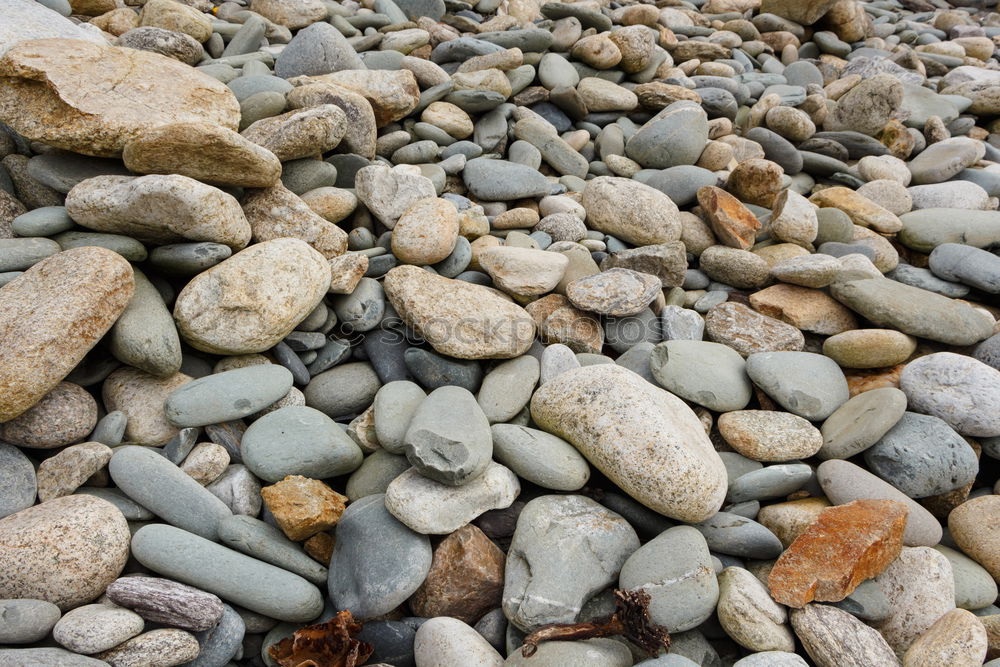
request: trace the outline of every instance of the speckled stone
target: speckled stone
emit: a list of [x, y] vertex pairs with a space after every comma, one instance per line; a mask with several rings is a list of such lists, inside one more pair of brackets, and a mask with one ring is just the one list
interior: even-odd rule
[[37, 402], [63, 379], [110, 328], [129, 302], [134, 288], [131, 266], [119, 254], [94, 246], [64, 251], [37, 263], [0, 291], [0, 311], [5, 314], [0, 330], [0, 421], [6, 422], [21, 414]]
[[784, 607], [774, 602], [763, 583], [747, 570], [737, 567], [728, 567], [719, 574], [719, 601], [717, 611], [720, 623], [727, 634], [742, 646], [753, 651], [777, 650], [791, 652], [795, 649], [794, 636], [787, 624], [787, 612]]
[[135, 636], [142, 632], [145, 626], [143, 619], [133, 611], [111, 604], [104, 603], [86, 605], [70, 610], [56, 624], [53, 630], [53, 638], [61, 645], [74, 652], [85, 654], [93, 654], [110, 649]]
[[178, 629], [164, 628], [150, 631], [137, 636], [110, 650], [101, 653], [97, 656], [113, 667], [139, 667], [143, 665], [176, 665], [195, 659], [200, 650], [197, 640], [191, 633]]
[[0, 519], [0, 595], [4, 598], [30, 598], [50, 601], [65, 610], [90, 601], [99, 596], [121, 571], [128, 557], [130, 536], [125, 518], [118, 509], [106, 501], [91, 496], [74, 495], [55, 499]]
[[176, 389], [193, 379], [181, 372], [162, 378], [158, 378], [147, 373], [131, 367], [122, 367], [111, 373], [104, 382], [102, 390], [104, 403], [108, 410], [119, 411], [127, 416], [123, 442], [146, 446], [163, 446], [178, 433], [178, 429], [167, 420], [164, 411], [164, 401]]
[[731, 411], [720, 415], [718, 422], [719, 431], [728, 444], [741, 454], [756, 461], [785, 461], [807, 458], [815, 454], [823, 444], [822, 434], [808, 420], [793, 414], [776, 411], [754, 410]]
[[899, 557], [882, 573], [875, 577], [876, 582], [889, 599], [892, 613], [888, 619], [875, 626], [898, 655], [902, 655], [919, 636], [944, 614], [955, 608], [954, 583], [950, 563], [944, 555], [928, 547], [904, 547]]
[[[725, 494], [726, 478], [724, 466], [708, 440], [703, 427], [692, 411], [673, 395], [655, 387], [627, 369], [614, 365], [601, 364], [567, 371], [546, 382], [534, 395], [531, 406], [532, 417], [540, 427], [570, 442], [600, 470], [634, 498], [654, 510], [683, 521], [701, 521], [718, 511]], [[607, 415], [615, 415], [614, 428], [608, 429]]]
[[88, 435], [97, 423], [97, 404], [93, 397], [81, 387], [69, 382], [60, 382], [27, 411], [0, 426], [0, 438], [14, 445], [47, 449], [63, 446], [78, 441]]
[[70, 495], [89, 478], [103, 469], [112, 456], [113, 450], [100, 442], [87, 442], [68, 447], [41, 462], [37, 471], [37, 488], [39, 501], [45, 502], [54, 498]]

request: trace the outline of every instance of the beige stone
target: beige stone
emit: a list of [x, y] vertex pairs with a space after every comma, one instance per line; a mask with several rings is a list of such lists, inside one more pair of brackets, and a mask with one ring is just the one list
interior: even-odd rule
[[987, 632], [979, 618], [972, 613], [963, 609], [955, 609], [942, 616], [908, 648], [903, 657], [903, 667], [936, 667], [946, 665], [950, 667], [979, 667], [986, 660], [988, 647]]
[[244, 138], [230, 129], [208, 122], [181, 122], [152, 128], [139, 137], [125, 144], [122, 156], [126, 167], [131, 171], [141, 174], [177, 174], [215, 185], [246, 187], [270, 187], [280, 180], [281, 164], [273, 153]]
[[811, 497], [802, 499], [772, 504], [761, 507], [756, 520], [777, 536], [786, 549], [803, 531], [813, 524], [823, 510], [832, 505], [824, 498]]
[[337, 147], [347, 131], [347, 116], [339, 106], [332, 104], [325, 104], [316, 106], [293, 110], [279, 115], [258, 120], [241, 132], [242, 137], [270, 151], [282, 162], [319, 155]]
[[677, 207], [670, 198], [654, 188], [630, 179], [602, 176], [587, 182], [581, 202], [586, 211], [588, 227], [614, 236], [624, 241], [637, 245], [657, 244], [678, 240], [681, 232], [680, 218]]
[[254, 241], [258, 243], [283, 238], [295, 238], [304, 241], [328, 259], [342, 254], [347, 250], [348, 240], [346, 232], [317, 214], [300, 198], [279, 183], [273, 187], [252, 191], [243, 199], [242, 208], [251, 229]]
[[143, 6], [139, 16], [139, 22], [141, 26], [151, 26], [182, 33], [190, 36], [200, 43], [206, 42], [212, 36], [212, 23], [209, 17], [191, 6], [175, 0], [148, 0]]
[[842, 332], [828, 338], [823, 344], [823, 354], [830, 357], [840, 365], [847, 368], [879, 368], [893, 366], [905, 362], [916, 350], [917, 342], [914, 337], [892, 329], [856, 329]]
[[[90, 24], [108, 33], [117, 37], [139, 26], [139, 18], [137, 13], [130, 7], [118, 7], [105, 12], [93, 18], [89, 21]], [[114, 4], [114, 0], [110, 0], [109, 4]]]
[[18, 43], [0, 59], [0, 116], [20, 134], [56, 147], [89, 155], [111, 157], [120, 155], [126, 143], [141, 136], [149, 129], [176, 122], [209, 122], [234, 130], [239, 126], [240, 112], [235, 96], [224, 84], [183, 63], [152, 52], [100, 45], [80, 40], [45, 39]]
[[377, 133], [376, 118], [371, 103], [362, 95], [347, 88], [328, 82], [321, 83], [307, 83], [298, 86], [287, 94], [287, 103], [290, 108], [304, 108], [327, 104], [331, 104], [340, 108], [346, 115], [346, 130], [342, 140], [344, 147], [349, 151], [370, 159], [375, 158]]
[[1000, 495], [986, 495], [970, 499], [953, 510], [948, 518], [948, 526], [953, 538], [961, 550], [989, 571], [994, 578], [1000, 581]]
[[331, 287], [330, 265], [321, 254], [300, 239], [280, 238], [253, 245], [198, 275], [188, 283], [178, 296], [174, 308], [174, 317], [181, 337], [196, 349], [217, 354], [244, 354], [268, 350], [290, 333], [298, 323], [310, 314]]
[[569, 263], [568, 257], [558, 253], [528, 248], [506, 247], [502, 246], [486, 250], [479, 255], [480, 266], [493, 278], [495, 284], [503, 290], [519, 296], [532, 296], [544, 294], [554, 289], [562, 278]]
[[886, 234], [892, 234], [902, 230], [902, 221], [890, 211], [853, 190], [840, 186], [823, 189], [810, 197], [810, 201], [820, 207], [838, 208], [847, 214], [856, 225], [869, 228], [879, 233]]
[[511, 358], [525, 353], [534, 339], [535, 325], [526, 311], [489, 288], [435, 275], [414, 266], [401, 266], [388, 271], [384, 281], [385, 294], [397, 312], [407, 324], [413, 327], [440, 353], [462, 359]]
[[391, 245], [392, 252], [400, 262], [419, 265], [434, 264], [447, 258], [453, 250], [459, 234], [459, 222], [457, 209], [450, 201], [439, 198], [426, 198], [418, 201], [408, 208], [399, 218], [392, 230]]
[[367, 270], [369, 261], [366, 255], [355, 253], [350, 253], [329, 259], [331, 275], [331, 281], [328, 291], [335, 294], [349, 294], [353, 292], [356, 286]]
[[436, 101], [427, 106], [421, 114], [421, 120], [437, 127], [443, 130], [456, 139], [465, 139], [473, 133], [474, 127], [471, 119], [465, 111], [453, 104], [441, 101]]
[[740, 645], [752, 651], [795, 651], [794, 635], [787, 624], [787, 610], [772, 599], [763, 583], [747, 570], [739, 567], [728, 567], [719, 574], [719, 598], [717, 612], [720, 624], [727, 634]]
[[230, 456], [227, 450], [219, 444], [208, 442], [204, 442], [196, 445], [184, 460], [179, 467], [187, 474], [200, 484], [204, 486], [216, 480], [226, 469], [230, 462]]
[[305, 27], [317, 21], [321, 21], [327, 18], [328, 10], [321, 0], [253, 0], [250, 6], [251, 10], [260, 14], [269, 20], [293, 30]]
[[741, 410], [728, 412], [720, 415], [718, 422], [719, 431], [728, 444], [741, 454], [754, 460], [769, 462], [788, 461], [807, 458], [815, 454], [822, 447], [823, 439], [820, 431], [807, 420], [791, 413], [768, 410]]
[[87, 442], [68, 447], [57, 454], [41, 462], [37, 472], [37, 485], [39, 502], [44, 502], [56, 498], [70, 495], [107, 464], [113, 453], [110, 447], [98, 442]]
[[726, 472], [700, 422], [691, 409], [678, 398], [646, 381], [640, 376], [618, 365], [600, 364], [567, 371], [546, 382], [533, 395], [530, 414], [539, 427], [570, 442], [596, 467], [633, 498], [653, 510], [680, 521], [695, 522], [707, 519], [718, 511], [726, 492]]
[[343, 71], [312, 77], [297, 77], [290, 82], [294, 85], [313, 83], [332, 83], [362, 95], [371, 105], [375, 115], [376, 123], [379, 128], [405, 117], [416, 108], [421, 94], [415, 77], [409, 70], [343, 70]]
[[137, 177], [104, 175], [86, 179], [72, 188], [66, 198], [67, 213], [76, 223], [93, 230], [127, 235], [146, 243], [165, 244], [188, 241], [206, 241], [225, 244], [235, 251], [245, 247], [250, 240], [250, 227], [236, 199], [221, 190], [181, 175], [152, 175]]
[[944, 555], [928, 547], [904, 547], [899, 557], [881, 574], [875, 577], [875, 581], [885, 594], [889, 602], [892, 612], [888, 619], [874, 624], [898, 656], [902, 656], [915, 640], [932, 626], [941, 616], [955, 608], [954, 582], [951, 564]]
[[131, 299], [134, 288], [133, 269], [120, 255], [104, 248], [91, 246], [65, 251], [42, 260], [0, 290], [0, 395], [0, 422], [11, 420], [29, 409], [66, 377], [114, 323]]
[[176, 389], [194, 379], [180, 372], [164, 378], [159, 378], [134, 368], [126, 366], [118, 369], [110, 374], [103, 384], [103, 401], [109, 411], [120, 410], [128, 416], [124, 438], [126, 443], [148, 446], [162, 446], [177, 433], [178, 429], [167, 421], [163, 407], [164, 400]]
[[345, 219], [357, 209], [358, 200], [356, 196], [351, 190], [333, 187], [320, 187], [302, 194], [300, 198], [312, 211], [331, 223], [337, 223]]
[[803, 608], [791, 610], [791, 622], [796, 634], [817, 667], [899, 667], [899, 662], [892, 649], [878, 632], [847, 612], [830, 605], [810, 604]]
[[71, 495], [22, 510], [0, 520], [0, 596], [7, 599], [16, 598], [39, 599], [54, 603], [64, 611], [96, 599], [118, 576], [128, 559], [130, 536], [127, 523], [121, 512], [108, 501], [87, 495]]
[[777, 284], [750, 295], [751, 306], [756, 310], [766, 315], [788, 323], [803, 331], [825, 335], [832, 335], [858, 328], [857, 320], [851, 311], [822, 291], [793, 285]]

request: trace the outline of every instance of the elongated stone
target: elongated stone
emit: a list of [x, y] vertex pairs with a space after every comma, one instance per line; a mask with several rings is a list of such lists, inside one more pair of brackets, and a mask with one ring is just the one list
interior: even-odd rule
[[293, 375], [287, 368], [276, 364], [260, 364], [209, 375], [192, 381], [173, 391], [164, 403], [164, 412], [169, 422], [180, 428], [200, 426], [232, 421], [254, 414], [284, 397], [292, 387]]
[[167, 625], [190, 630], [206, 630], [214, 626], [222, 616], [224, 606], [217, 596], [171, 580], [152, 577], [125, 577], [117, 580], [108, 586], [106, 593], [109, 599], [116, 604], [134, 611], [147, 620]]
[[228, 601], [269, 617], [290, 622], [306, 622], [315, 619], [323, 609], [322, 596], [317, 588], [299, 576], [237, 552], [181, 529], [161, 524], [152, 524], [143, 527], [132, 537], [132, 555], [150, 570], [214, 594]]

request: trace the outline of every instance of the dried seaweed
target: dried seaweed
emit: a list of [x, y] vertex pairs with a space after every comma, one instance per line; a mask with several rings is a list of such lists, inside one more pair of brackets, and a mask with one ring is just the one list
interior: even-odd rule
[[362, 624], [354, 620], [350, 611], [341, 611], [335, 617], [324, 623], [308, 626], [303, 628], [269, 648], [270, 657], [282, 667], [356, 667], [363, 664], [373, 652], [372, 645], [353, 638], [362, 628]]
[[650, 622], [648, 606], [651, 598], [644, 590], [615, 590], [616, 610], [613, 615], [602, 621], [588, 622], [572, 624], [553, 624], [545, 626], [527, 636], [522, 647], [522, 655], [527, 658], [532, 656], [537, 650], [538, 644], [544, 641], [563, 640], [580, 640], [621, 635], [653, 656], [669, 648], [670, 638], [666, 628]]

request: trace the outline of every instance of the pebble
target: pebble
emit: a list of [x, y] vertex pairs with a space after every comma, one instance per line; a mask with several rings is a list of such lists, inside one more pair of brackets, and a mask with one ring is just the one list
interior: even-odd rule
[[848, 613], [830, 605], [809, 604], [802, 608], [791, 610], [790, 618], [793, 629], [809, 655], [817, 664], [826, 665], [842, 664], [859, 665], [898, 665], [899, 661], [893, 650], [880, 633]]
[[882, 387], [859, 393], [843, 404], [822, 423], [821, 430], [823, 444], [817, 454], [821, 459], [846, 459], [866, 450], [880, 440], [904, 415], [907, 405], [906, 394], [894, 387]]
[[179, 629], [165, 628], [150, 631], [133, 638], [110, 650], [98, 654], [102, 660], [115, 667], [129, 667], [140, 664], [159, 665], [179, 664], [196, 658], [200, 649], [197, 641], [192, 634]]
[[950, 564], [943, 555], [928, 547], [904, 547], [899, 557], [882, 573], [875, 577], [875, 581], [887, 596], [893, 611], [888, 619], [879, 624], [879, 631], [897, 654], [903, 653], [943, 615], [954, 609], [954, 583]]
[[30, 644], [45, 638], [60, 619], [61, 611], [55, 604], [43, 600], [25, 599], [10, 599], [0, 601], [0, 614], [4, 619], [4, 626], [0, 634], [0, 639], [5, 645], [20, 644]]
[[[544, 383], [534, 396], [531, 405], [531, 416], [541, 428], [570, 442], [601, 471], [639, 502], [670, 517], [690, 521], [704, 520], [719, 509], [726, 481], [724, 469], [695, 414], [676, 397], [643, 381], [640, 376], [616, 365], [596, 365], [566, 372]], [[605, 414], [616, 414], [620, 424], [613, 433], [606, 431], [601, 418]], [[652, 437], [657, 444], [655, 450], [647, 444]]]
[[522, 478], [544, 488], [563, 491], [574, 491], [584, 487], [590, 476], [590, 468], [585, 458], [571, 445], [564, 440], [543, 431], [520, 425], [503, 423], [492, 425], [491, 430], [495, 458]]
[[776, 650], [790, 652], [794, 650], [794, 636], [787, 624], [788, 617], [785, 608], [773, 601], [762, 583], [747, 570], [737, 567], [728, 567], [719, 574], [719, 600], [718, 609], [719, 621], [726, 633], [742, 646], [753, 651], [769, 651]]
[[745, 370], [746, 362], [737, 352], [722, 344], [701, 341], [683, 340], [672, 340], [658, 344], [653, 350], [649, 362], [651, 372], [661, 386], [672, 394], [714, 411], [727, 412], [743, 409], [749, 402], [752, 392], [750, 382]]
[[963, 552], [975, 560], [995, 577], [1000, 571], [1000, 563], [996, 556], [995, 547], [997, 539], [997, 533], [992, 522], [1000, 508], [999, 497], [995, 495], [983, 495], [969, 500], [956, 507], [948, 517], [948, 530], [955, 542]]
[[53, 627], [53, 637], [59, 644], [76, 653], [93, 654], [108, 650], [141, 633], [145, 626], [143, 618], [133, 611], [113, 604], [89, 604], [70, 610]]
[[206, 425], [236, 420], [257, 412], [285, 396], [292, 387], [292, 373], [283, 367], [275, 364], [261, 364], [227, 371], [196, 379], [174, 390], [167, 398], [164, 405], [164, 412], [168, 421], [180, 428]]
[[432, 551], [428, 537], [412, 531], [390, 514], [386, 508], [383, 494], [374, 494], [352, 503], [344, 513], [337, 527], [337, 538], [330, 564], [328, 585], [330, 597], [335, 607], [350, 610], [356, 618], [365, 619], [383, 615], [400, 605], [418, 589], [431, 567]]
[[754, 410], [727, 411], [719, 417], [718, 424], [719, 432], [729, 445], [742, 455], [757, 461], [787, 461], [807, 458], [819, 452], [824, 443], [822, 433], [805, 419], [792, 414], [774, 411]]
[[849, 398], [847, 383], [835, 362], [824, 356], [806, 352], [783, 351], [758, 353], [748, 356], [746, 364], [746, 371], [752, 381], [784, 407], [794, 414], [812, 421], [820, 421], [827, 418]]
[[510, 622], [523, 631], [531, 631], [550, 623], [571, 623], [576, 621], [586, 601], [615, 581], [625, 561], [639, 546], [639, 540], [633, 528], [621, 517], [582, 495], [541, 496], [526, 504], [520, 514], [507, 557], [506, 574], [503, 596], [503, 610]]

